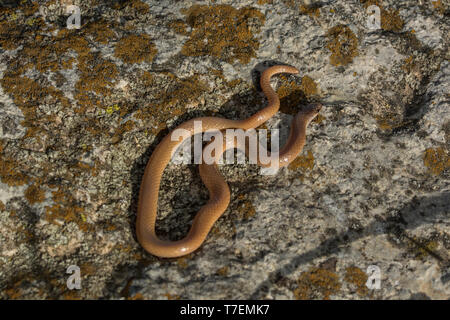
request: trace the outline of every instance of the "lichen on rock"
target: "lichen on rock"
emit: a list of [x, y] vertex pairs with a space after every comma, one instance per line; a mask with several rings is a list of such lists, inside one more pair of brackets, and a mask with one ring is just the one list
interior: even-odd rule
[[247, 7], [236, 9], [229, 5], [215, 5], [211, 6], [201, 5], [194, 5], [184, 11], [187, 23], [192, 30], [189, 35], [189, 39], [184, 43], [181, 53], [187, 56], [210, 56], [221, 59], [231, 63], [236, 60], [244, 64], [249, 63], [251, 58], [255, 57], [255, 52], [259, 46], [258, 42], [254, 34], [258, 33], [262, 24], [264, 24], [264, 15], [255, 8]]

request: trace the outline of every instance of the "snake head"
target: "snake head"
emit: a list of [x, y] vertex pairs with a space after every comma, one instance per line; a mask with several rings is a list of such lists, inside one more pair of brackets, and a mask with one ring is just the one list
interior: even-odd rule
[[299, 116], [306, 120], [307, 124], [308, 123], [314, 119], [319, 113], [322, 107], [322, 104], [318, 103], [312, 103], [303, 108], [299, 113]]

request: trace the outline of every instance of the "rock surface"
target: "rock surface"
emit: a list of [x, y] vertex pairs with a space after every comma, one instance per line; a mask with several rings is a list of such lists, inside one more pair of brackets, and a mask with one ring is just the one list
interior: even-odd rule
[[[270, 0], [234, 1], [65, 0], [37, 1], [0, 1], [0, 298], [5, 299], [179, 299], [450, 299], [450, 126], [449, 1], [381, 0], [314, 1]], [[198, 251], [179, 259], [159, 259], [145, 252], [136, 241], [134, 229], [138, 190], [145, 165], [158, 142], [175, 126], [197, 116], [217, 116], [242, 120], [264, 107], [266, 102], [257, 85], [260, 71], [276, 62], [299, 67], [299, 76], [278, 76], [272, 81], [281, 99], [281, 110], [265, 127], [280, 128], [284, 140], [293, 115], [308, 102], [319, 101], [324, 105], [319, 118], [310, 125], [305, 150], [291, 165], [272, 176], [262, 175], [254, 164], [221, 165], [232, 192], [231, 203]], [[162, 238], [176, 240], [185, 235], [196, 212], [209, 199], [195, 165], [170, 164], [165, 170], [161, 186], [157, 232]], [[67, 268], [73, 264], [81, 270], [81, 290], [69, 290]], [[68, 4], [80, 6], [81, 28], [67, 29]], [[366, 287], [370, 266], [376, 266], [380, 276], [380, 289]], [[370, 12], [371, 5], [380, 8], [379, 25]]]

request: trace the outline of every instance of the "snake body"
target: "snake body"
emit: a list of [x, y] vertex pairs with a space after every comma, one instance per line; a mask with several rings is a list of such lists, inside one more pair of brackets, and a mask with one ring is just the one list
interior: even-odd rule
[[[230, 191], [228, 185], [219, 171], [216, 164], [200, 164], [199, 169], [201, 178], [208, 190], [210, 197], [208, 201], [198, 212], [186, 237], [177, 241], [167, 241], [159, 239], [155, 232], [155, 225], [157, 214], [158, 195], [163, 171], [171, 159], [173, 152], [184, 140], [172, 141], [171, 136], [172, 130], [157, 146], [153, 152], [146, 166], [140, 188], [136, 226], [137, 239], [145, 250], [154, 255], [167, 258], [178, 257], [189, 254], [199, 248], [206, 238], [213, 225], [226, 209], [230, 201]], [[274, 74], [283, 73], [296, 74], [300, 71], [293, 67], [282, 65], [276, 65], [265, 70], [261, 76], [260, 82], [262, 90], [268, 100], [268, 106], [246, 119], [242, 120], [232, 120], [216, 117], [202, 117], [189, 120], [179, 125], [174, 130], [181, 129], [188, 130], [190, 134], [194, 135], [194, 121], [202, 121], [202, 132], [209, 130], [241, 129], [245, 130], [258, 127], [274, 115], [280, 107], [280, 99], [270, 85], [270, 79]], [[302, 150], [306, 140], [306, 129], [311, 120], [317, 115], [321, 108], [321, 104], [312, 104], [297, 114], [292, 121], [288, 140], [279, 153], [279, 168], [288, 165]], [[263, 166], [258, 160], [259, 165]]]

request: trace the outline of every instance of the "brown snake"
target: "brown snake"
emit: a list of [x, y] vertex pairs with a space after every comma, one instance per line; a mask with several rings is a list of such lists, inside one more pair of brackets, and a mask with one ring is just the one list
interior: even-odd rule
[[[158, 195], [163, 171], [171, 159], [173, 151], [181, 144], [183, 140], [171, 141], [171, 134], [174, 130], [181, 129], [188, 130], [193, 136], [194, 132], [194, 121], [202, 121], [202, 132], [209, 130], [221, 130], [232, 128], [247, 130], [258, 127], [274, 115], [280, 108], [280, 99], [270, 85], [270, 79], [274, 74], [283, 73], [296, 74], [300, 71], [293, 67], [282, 65], [277, 65], [269, 68], [262, 73], [260, 81], [261, 87], [268, 100], [268, 106], [244, 120], [232, 120], [215, 117], [203, 117], [192, 119], [181, 124], [167, 135], [156, 147], [147, 163], [140, 188], [136, 227], [136, 231], [138, 240], [145, 250], [154, 255], [161, 257], [177, 257], [189, 254], [199, 248], [204, 241], [213, 225], [226, 209], [230, 201], [230, 193], [228, 185], [218, 170], [216, 163], [210, 164], [201, 163], [199, 169], [201, 178], [208, 190], [210, 197], [208, 201], [198, 212], [186, 237], [177, 241], [165, 241], [158, 238], [155, 232], [155, 225], [157, 214]], [[302, 150], [306, 140], [306, 129], [308, 125], [317, 115], [321, 108], [321, 104], [312, 104], [297, 114], [292, 121], [288, 140], [279, 153], [279, 167], [285, 166], [295, 159]], [[258, 165], [263, 166], [258, 160]], [[227, 148], [234, 147], [228, 145]]]

